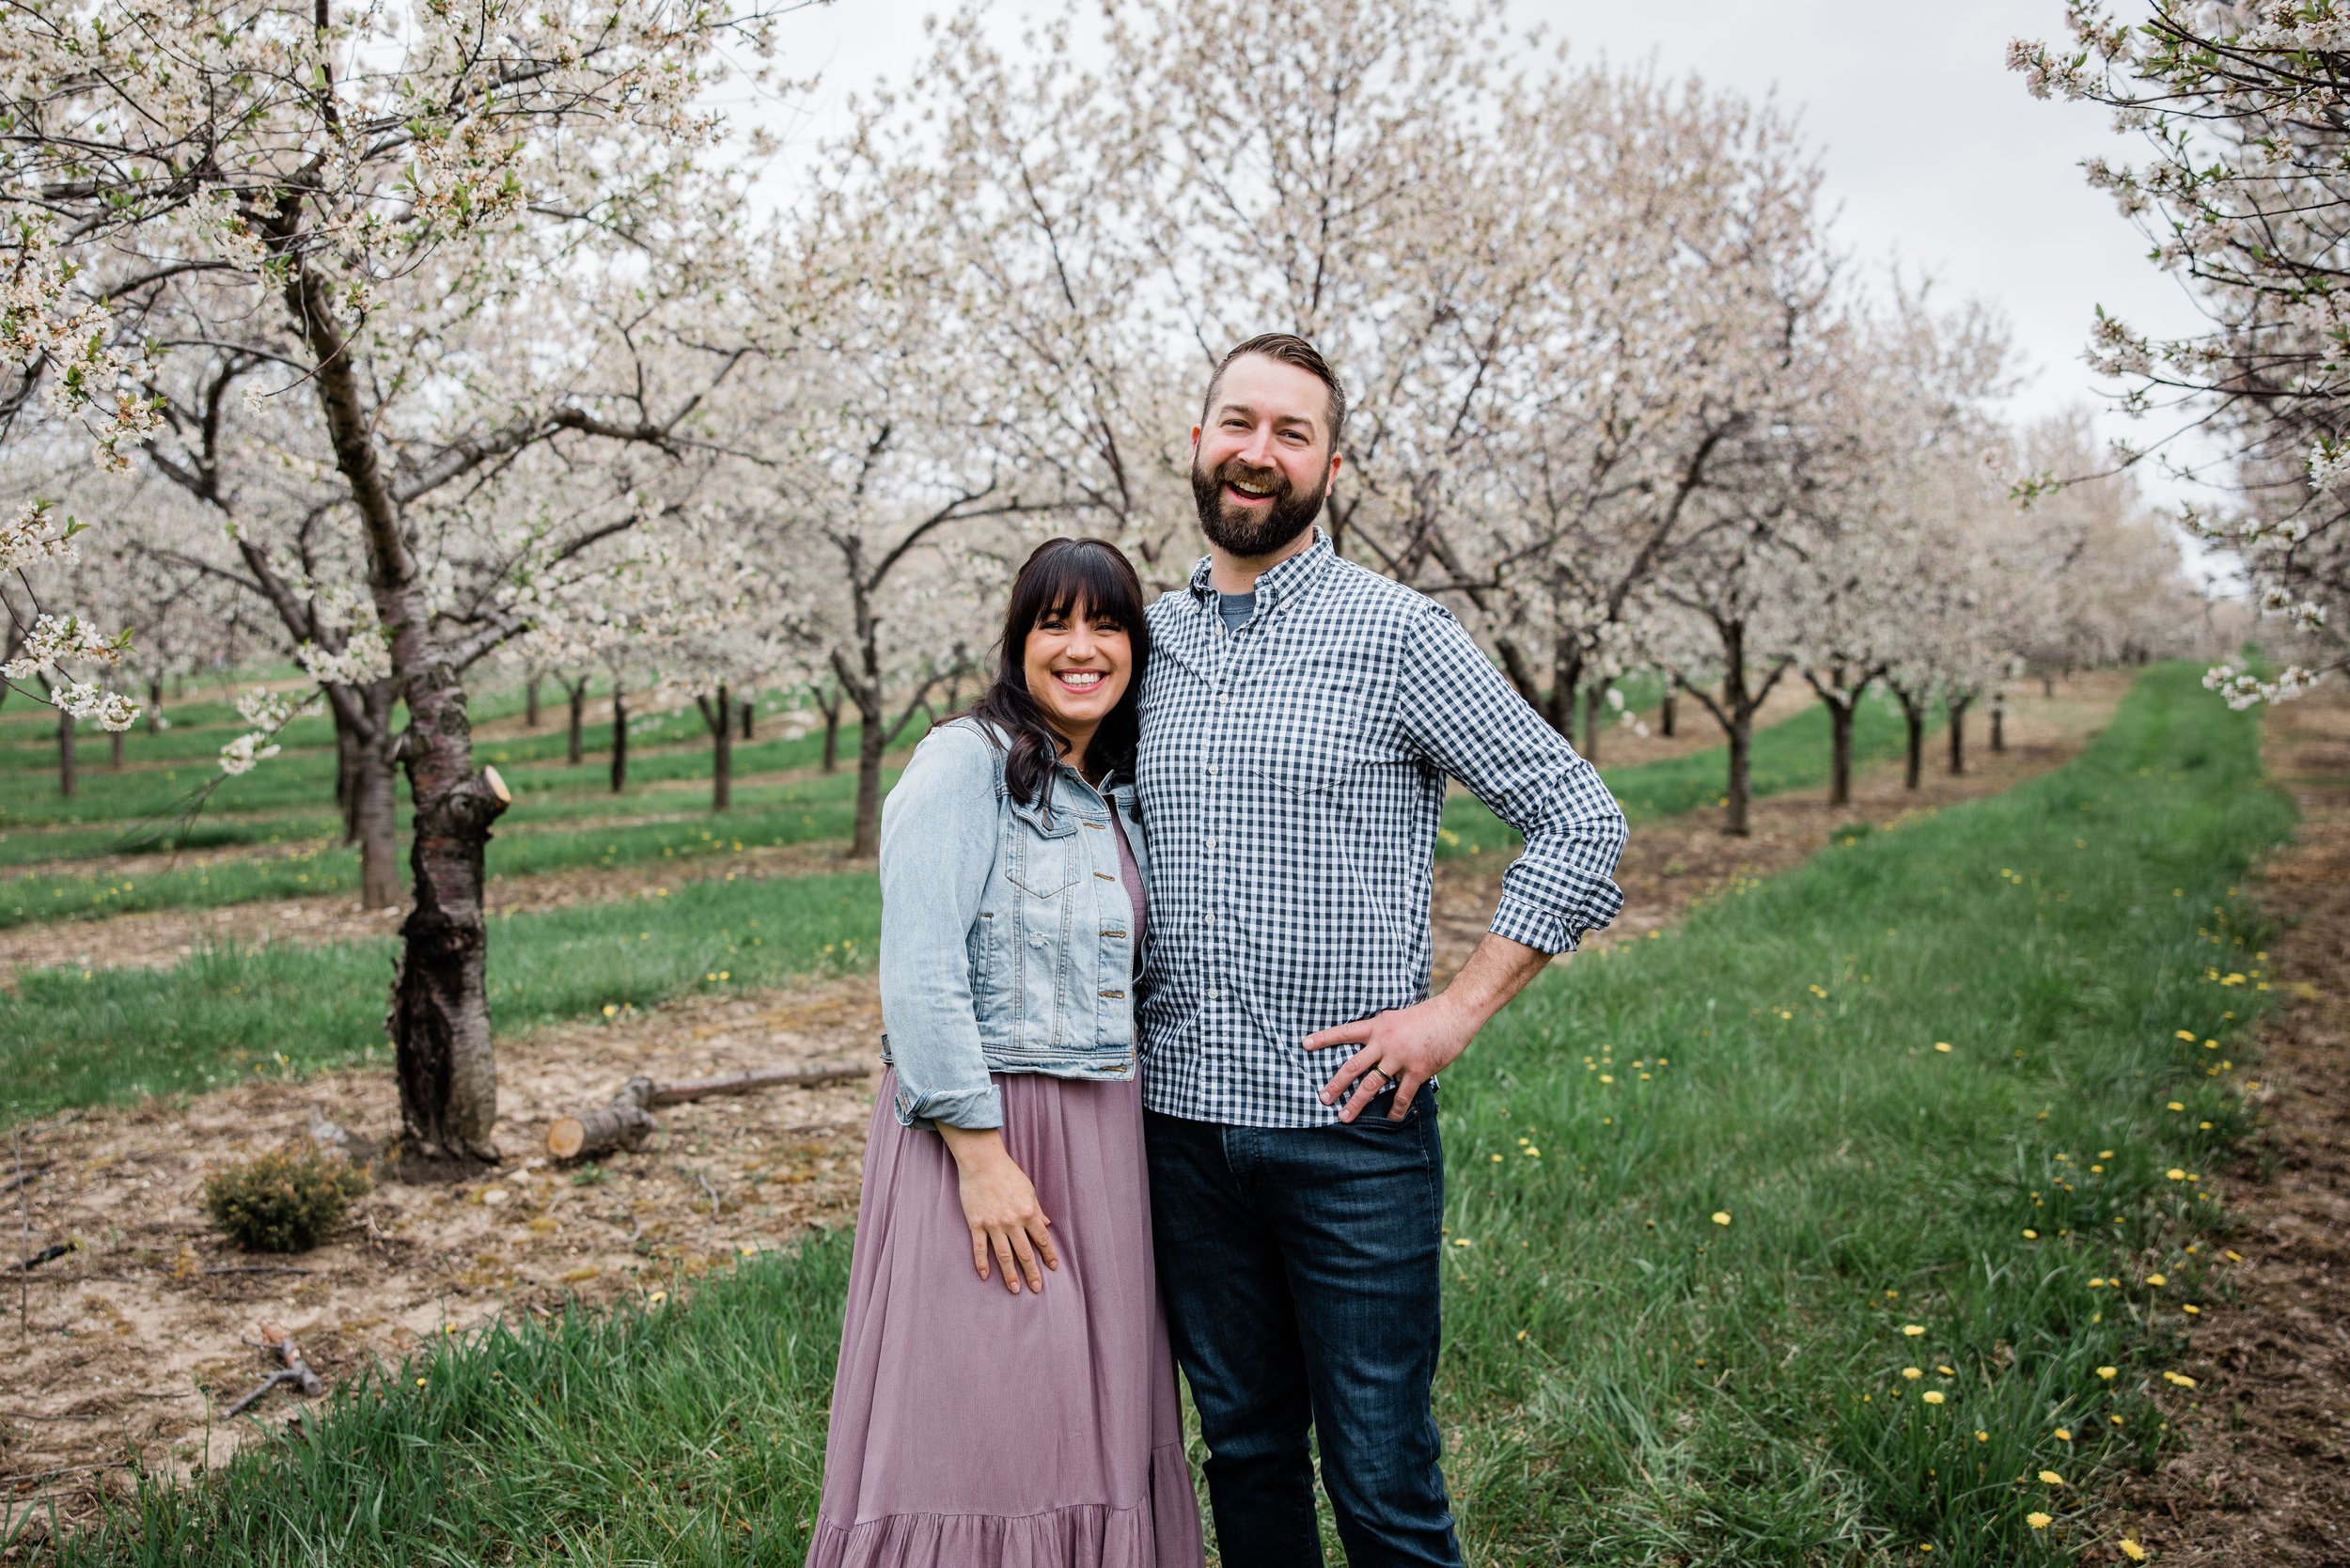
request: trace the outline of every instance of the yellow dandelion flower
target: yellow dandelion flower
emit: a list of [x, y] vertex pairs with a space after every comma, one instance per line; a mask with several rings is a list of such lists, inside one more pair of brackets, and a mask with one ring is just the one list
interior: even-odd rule
[[1902, 1326], [1901, 1331], [1904, 1337], [1915, 1338], [1923, 1336], [1926, 1331], [1923, 1325], [1909, 1324]]
[[1732, 1215], [1727, 1211], [1715, 1211], [1711, 1216], [1712, 1221], [1717, 1225], [1726, 1227], [1732, 1223]]
[[428, 1387], [428, 1379], [423, 1376], [419, 1376], [415, 1379], [415, 1386], [419, 1388], [423, 1388]]
[[1978, 1430], [1975, 1435], [1979, 1443], [1988, 1443], [1990, 1439], [1987, 1431]]
[[2095, 1369], [2095, 1375], [2104, 1380], [2112, 1381], [2118, 1374], [2118, 1369], [2111, 1366], [2101, 1366]]
[[2053, 1470], [2044, 1469], [2038, 1472], [2038, 1478], [2044, 1484], [2060, 1487], [2064, 1484], [2062, 1477]]
[[1901, 1373], [1904, 1379], [1914, 1381], [1921, 1378], [1923, 1374], [1920, 1369], [1914, 1367], [1904, 1367]]
[[2073, 1435], [2070, 1429], [2060, 1427], [2055, 1429], [2053, 1435], [2057, 1440], [2069, 1443], [2073, 1440]]
[[1944, 1403], [1945, 1395], [1939, 1390], [1928, 1390], [1921, 1396], [1924, 1403], [1933, 1405], [1938, 1405]]
[[2034, 1240], [2039, 1239], [2039, 1232], [2033, 1229], [2027, 1228], [2021, 1232], [2026, 1239]]
[[1948, 1054], [1953, 1051], [1953, 1047], [1949, 1042], [1935, 1042], [1934, 1048], [1937, 1053]]
[[2185, 1180], [2186, 1174], [2182, 1168], [2168, 1168], [2165, 1173], [2168, 1180], [2176, 1182]]
[[2143, 1562], [2147, 1560], [2148, 1555], [2145, 1548], [2133, 1538], [2123, 1536], [2118, 1544], [2119, 1548], [2132, 1562]]
[[2160, 1288], [2167, 1285], [2167, 1277], [2160, 1273], [2151, 1273], [2145, 1277], [2145, 1283], [2152, 1287]]
[[2046, 1513], [2034, 1511], [2027, 1515], [2027, 1524], [2035, 1530], [2044, 1529], [2053, 1523], [2053, 1517]]

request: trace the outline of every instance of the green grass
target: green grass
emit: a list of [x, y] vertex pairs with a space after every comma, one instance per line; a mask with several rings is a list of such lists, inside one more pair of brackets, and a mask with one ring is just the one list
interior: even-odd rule
[[[21, 975], [15, 995], [0, 994], [0, 1124], [76, 1105], [129, 1102], [157, 1093], [206, 1090], [250, 1073], [294, 1073], [380, 1058], [393, 941], [206, 949], [170, 969], [41, 970]], [[762, 985], [870, 963], [880, 917], [869, 872], [684, 884], [660, 896], [538, 914], [493, 917], [487, 975], [494, 1021], [506, 1033], [615, 1009], [642, 1009], [682, 991]]]
[[[671, 807], [681, 811], [678, 820], [574, 828], [555, 825], [582, 813], [578, 803], [524, 802], [508, 813], [489, 845], [486, 866], [493, 876], [523, 875], [581, 868], [712, 857], [744, 846], [846, 841], [853, 826], [855, 776], [847, 772], [797, 785], [741, 788], [736, 808], [724, 816], [693, 808], [693, 802], [626, 796], [620, 807], [639, 811]], [[330, 839], [313, 838], [286, 845], [274, 856], [227, 859], [206, 865], [174, 866], [161, 856], [153, 870], [106, 875], [23, 874], [0, 879], [0, 927], [170, 908], [218, 907], [254, 901], [327, 894], [356, 895], [360, 880], [359, 854]]]
[[[1645, 764], [1602, 769], [1602, 775], [1635, 824], [1714, 805], [1722, 799], [1727, 778], [1727, 744]], [[1761, 798], [1825, 783], [1830, 773], [1830, 731], [1825, 707], [1815, 704], [1754, 734], [1751, 760], [1752, 793]], [[1446, 803], [1438, 856], [1515, 853], [1523, 839], [1472, 796], [1458, 793]], [[1856, 712], [1853, 740], [1856, 768], [1903, 754], [1907, 729], [1898, 711], [1869, 699]], [[1684, 701], [1684, 722], [1712, 724], [1700, 708]]]
[[[2187, 1301], [2223, 1311], [2226, 1287], [2197, 1241], [2222, 1218], [2211, 1174], [2248, 1122], [2231, 1080], [2260, 1007], [2259, 922], [2237, 890], [2254, 857], [2290, 829], [2290, 808], [2260, 780], [2253, 718], [2228, 713], [2176, 666], [2150, 674], [2083, 758], [2013, 792], [1855, 839], [1793, 872], [1698, 910], [1677, 934], [1558, 970], [1495, 1023], [1447, 1080], [1447, 1346], [1437, 1392], [1451, 1480], [1472, 1561], [1497, 1564], [2051, 1564], [2076, 1560], [2095, 1530], [2093, 1496], [2117, 1472], [2155, 1463], [2188, 1339]], [[199, 1486], [158, 1482], [60, 1552], [70, 1563], [370, 1564], [418, 1561], [796, 1563], [815, 1495], [847, 1248], [826, 1238], [705, 1281], [682, 1303], [484, 1333], [341, 1391], [310, 1435], [254, 1445]]]

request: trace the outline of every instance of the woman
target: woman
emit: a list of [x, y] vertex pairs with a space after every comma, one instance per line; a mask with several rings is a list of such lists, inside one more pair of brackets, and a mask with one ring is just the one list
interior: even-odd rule
[[1152, 1263], [1131, 996], [1147, 923], [1131, 771], [1148, 640], [1140, 585], [1124, 556], [1099, 540], [1052, 540], [1034, 552], [1013, 586], [995, 679], [970, 712], [924, 739], [885, 806], [880, 859], [884, 906], [880, 963], [886, 1069], [870, 1138], [811, 1568], [1097, 1564], [1118, 1568], [1198, 1568], [1204, 1554]]

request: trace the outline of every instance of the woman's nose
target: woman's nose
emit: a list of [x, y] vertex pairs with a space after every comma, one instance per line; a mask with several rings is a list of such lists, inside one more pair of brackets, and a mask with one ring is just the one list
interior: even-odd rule
[[1065, 647], [1068, 653], [1072, 658], [1082, 659], [1090, 657], [1095, 650], [1090, 628], [1081, 623], [1073, 628]]

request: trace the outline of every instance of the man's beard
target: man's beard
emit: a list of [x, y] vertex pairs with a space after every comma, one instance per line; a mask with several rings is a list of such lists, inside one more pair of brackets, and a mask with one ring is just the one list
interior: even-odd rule
[[[1227, 459], [1212, 476], [1195, 464], [1190, 476], [1201, 528], [1213, 544], [1238, 557], [1260, 557], [1279, 551], [1317, 520], [1328, 489], [1327, 474], [1310, 494], [1298, 495], [1279, 469], [1257, 469], [1235, 459]], [[1262, 509], [1229, 509], [1221, 490], [1226, 483], [1238, 481], [1269, 491], [1271, 499]]]

